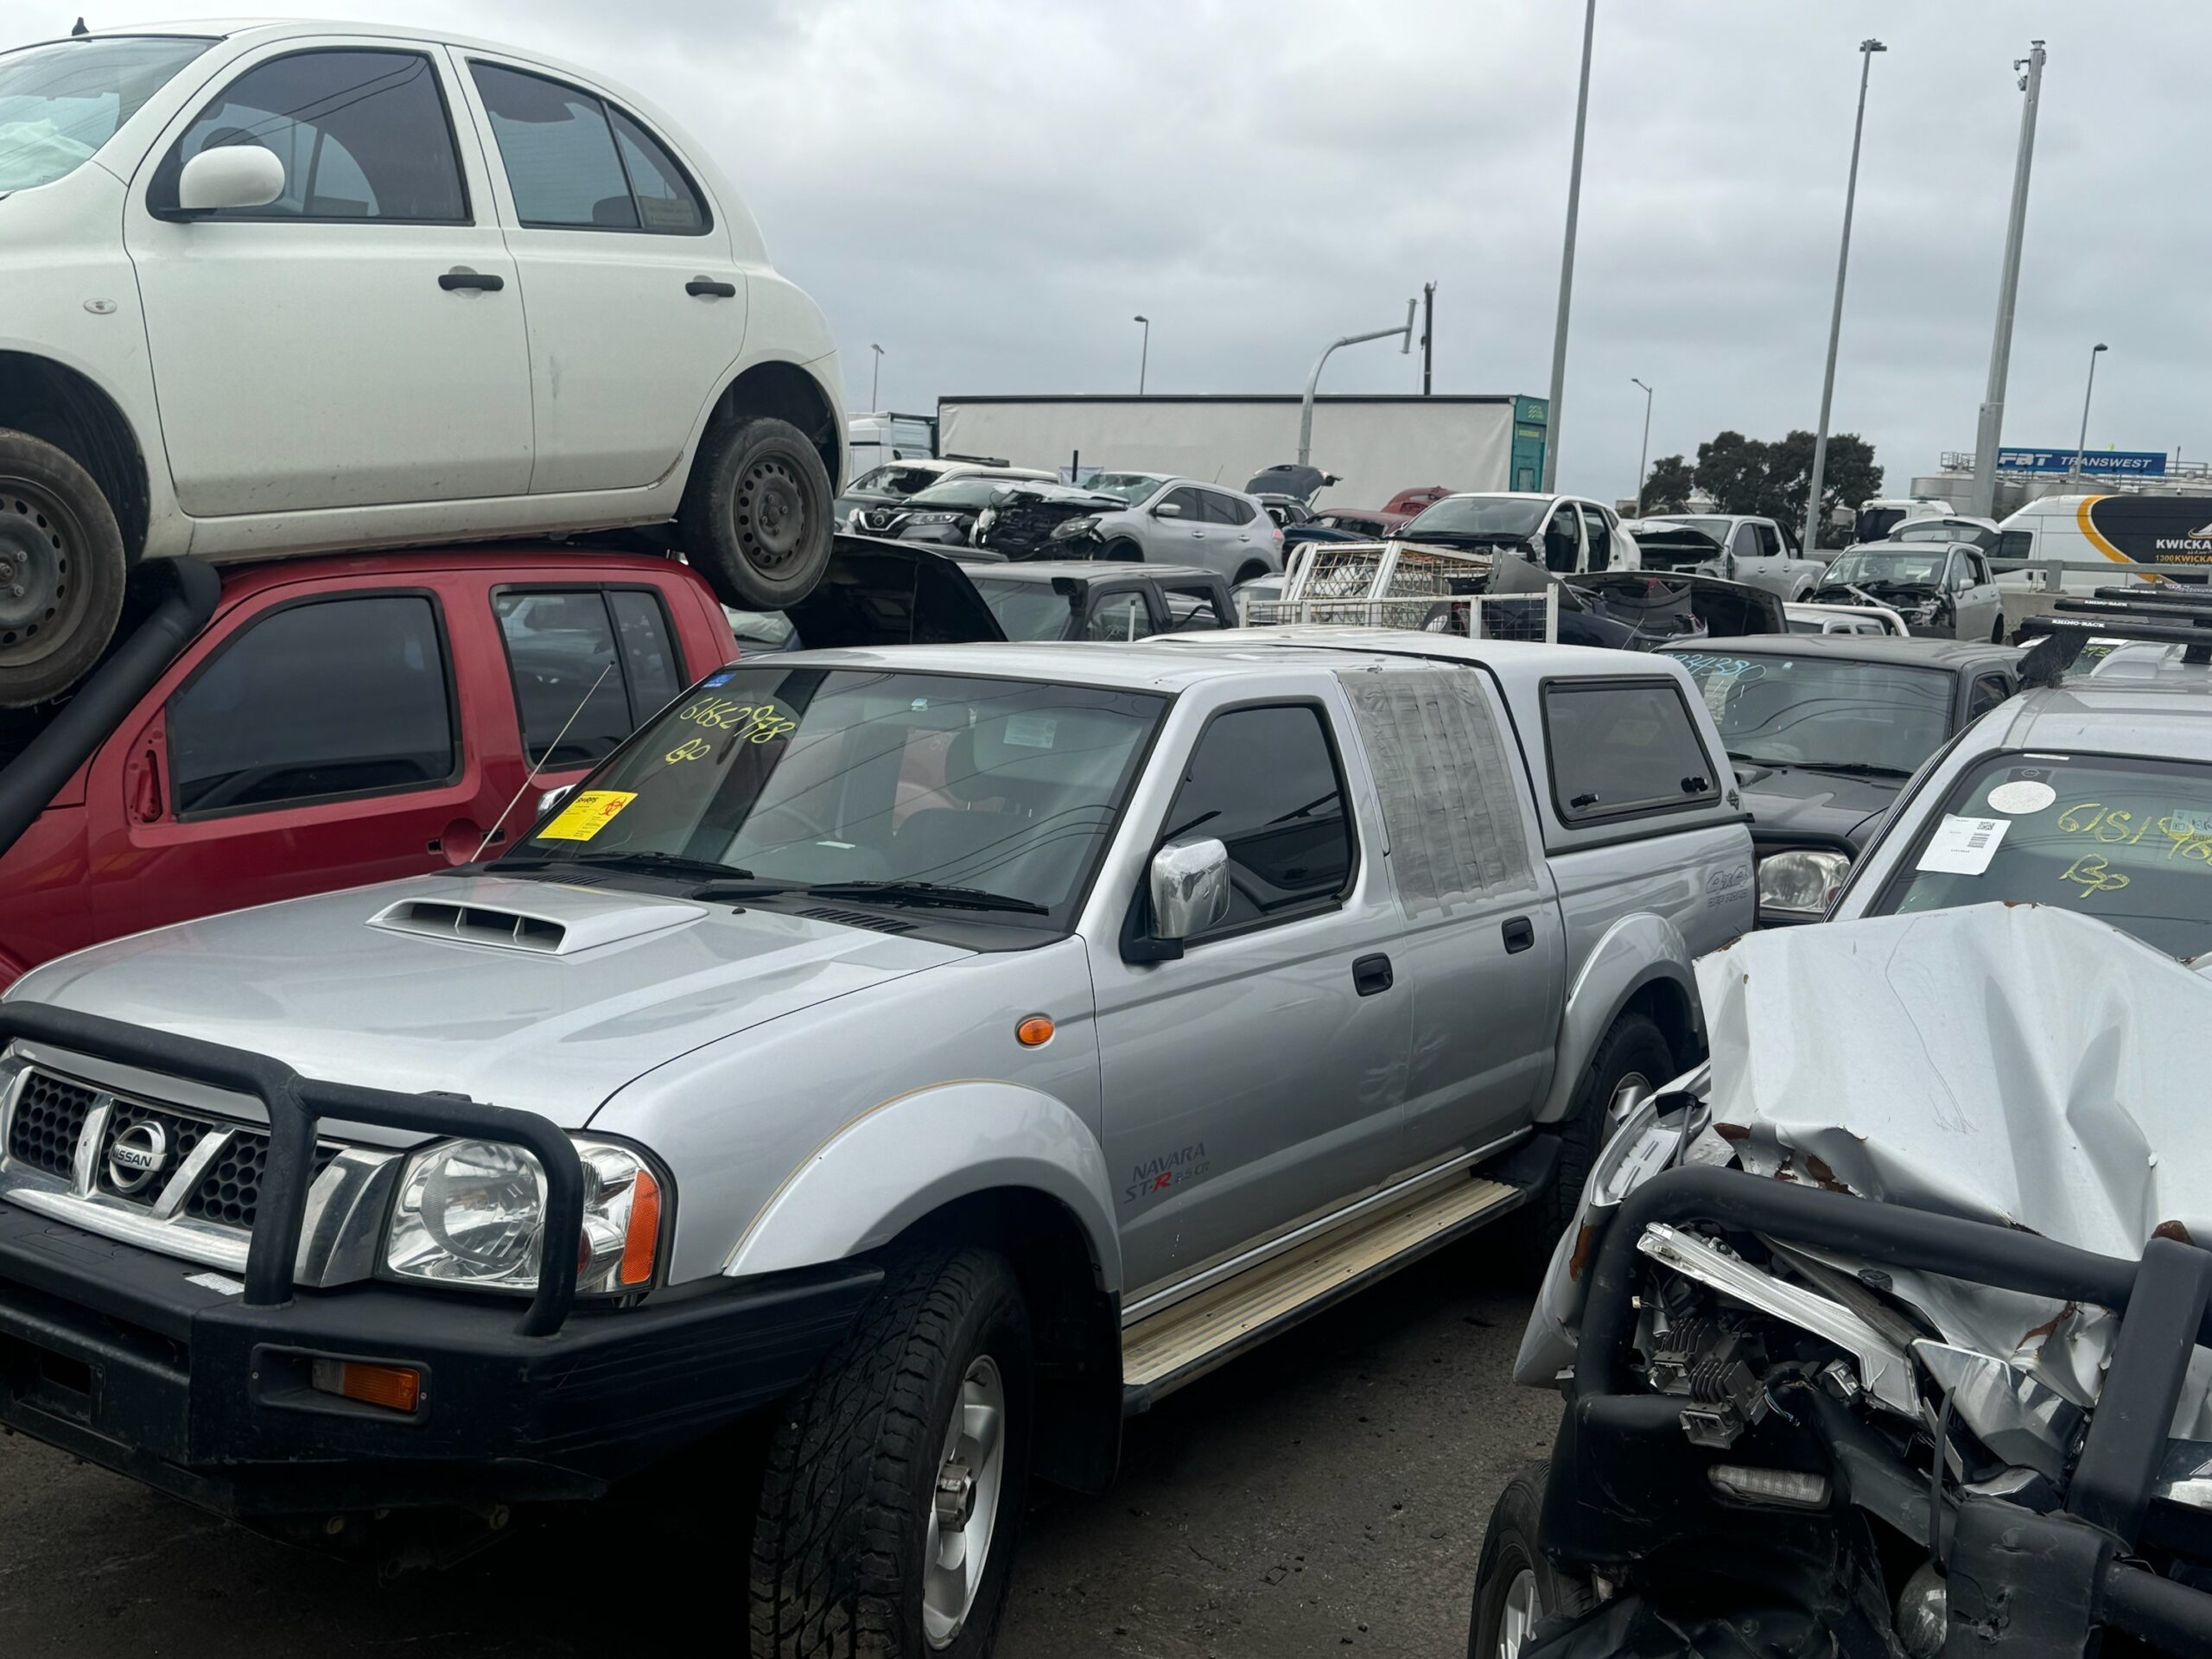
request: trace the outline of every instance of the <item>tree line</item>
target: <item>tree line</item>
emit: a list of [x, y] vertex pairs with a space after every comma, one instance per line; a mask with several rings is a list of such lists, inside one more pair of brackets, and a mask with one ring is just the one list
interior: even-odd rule
[[[1751, 439], [1732, 429], [1699, 445], [1694, 465], [1680, 454], [1656, 459], [1651, 466], [1637, 504], [1641, 513], [1683, 511], [1694, 487], [1712, 496], [1715, 512], [1767, 517], [1793, 527], [1803, 524], [1815, 439], [1811, 431], [1794, 430], [1777, 442]], [[1872, 446], [1853, 433], [1830, 435], [1823, 474], [1821, 519], [1826, 540], [1827, 520], [1837, 507], [1854, 509], [1878, 491], [1882, 476]]]

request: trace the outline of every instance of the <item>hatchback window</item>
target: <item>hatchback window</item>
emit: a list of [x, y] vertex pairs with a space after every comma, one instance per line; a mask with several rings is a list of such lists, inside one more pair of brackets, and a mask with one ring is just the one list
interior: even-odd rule
[[1309, 703], [1234, 709], [1215, 718], [1203, 734], [1166, 821], [1165, 841], [1218, 838], [1228, 849], [1231, 895], [1227, 918], [1198, 939], [1244, 928], [1342, 896], [1349, 885], [1355, 847], [1341, 778], [1319, 709]]
[[0, 194], [35, 188], [64, 177], [92, 156], [157, 90], [213, 42], [207, 38], [145, 36], [51, 42], [0, 55]]
[[304, 51], [264, 62], [239, 75], [200, 115], [156, 170], [149, 200], [156, 213], [175, 212], [182, 166], [205, 149], [251, 145], [268, 149], [283, 163], [286, 182], [277, 200], [260, 207], [222, 210], [212, 217], [238, 219], [386, 220], [420, 223], [467, 223], [470, 214], [437, 71], [428, 58], [412, 52], [345, 49]]
[[458, 751], [444, 649], [432, 601], [420, 595], [397, 594], [323, 601], [280, 609], [247, 626], [171, 699], [166, 717], [177, 811], [185, 815], [396, 791], [444, 782], [455, 772]]
[[490, 119], [520, 221], [526, 226], [695, 234], [706, 229], [706, 212], [684, 175], [664, 148], [632, 119], [591, 93], [557, 80], [476, 61], [470, 67]]
[[1563, 821], [1573, 824], [1694, 804], [1713, 799], [1713, 772], [1679, 688], [1672, 680], [1554, 682], [1543, 689], [1543, 709], [1556, 806]]
[[[666, 620], [657, 597], [639, 593], [608, 594], [588, 590], [509, 590], [495, 595], [493, 607], [502, 627], [529, 761], [558, 769], [589, 765], [605, 757], [680, 689]], [[610, 601], [620, 620], [620, 656]]]

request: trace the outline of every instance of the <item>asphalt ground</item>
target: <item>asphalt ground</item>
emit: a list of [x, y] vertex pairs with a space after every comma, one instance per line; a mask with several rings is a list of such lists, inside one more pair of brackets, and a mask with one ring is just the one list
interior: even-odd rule
[[[1507, 1376], [1529, 1303], [1492, 1268], [1497, 1248], [1478, 1236], [1418, 1265], [1184, 1390], [1128, 1427], [1121, 1480], [1097, 1498], [1041, 1489], [1035, 1498], [998, 1650], [1001, 1659], [1278, 1659], [1326, 1655], [1445, 1656], [1464, 1652], [1472, 1578], [1488, 1508], [1508, 1475], [1547, 1448], [1559, 1408], [1553, 1395], [1512, 1387]], [[679, 1534], [617, 1510], [534, 1529], [456, 1567], [381, 1582], [367, 1569], [270, 1542], [18, 1436], [0, 1440], [0, 1651], [12, 1659], [288, 1659], [378, 1654], [424, 1659], [741, 1651], [746, 1611], [741, 1519], [702, 1516]]]

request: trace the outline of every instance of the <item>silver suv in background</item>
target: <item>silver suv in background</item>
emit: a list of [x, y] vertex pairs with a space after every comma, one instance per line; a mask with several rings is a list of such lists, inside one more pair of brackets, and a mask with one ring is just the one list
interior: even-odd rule
[[1188, 565], [1215, 571], [1236, 584], [1282, 570], [1281, 533], [1260, 502], [1249, 494], [1185, 478], [1145, 473], [1109, 472], [1087, 480], [1084, 487], [1128, 504], [1122, 509], [1071, 521], [1056, 530], [1054, 540], [1069, 544], [1054, 550], [1054, 556], [1080, 556], [1085, 546], [1103, 558]]

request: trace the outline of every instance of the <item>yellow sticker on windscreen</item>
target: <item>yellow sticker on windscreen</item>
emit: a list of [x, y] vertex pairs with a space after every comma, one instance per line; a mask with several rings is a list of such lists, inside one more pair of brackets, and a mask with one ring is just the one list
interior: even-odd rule
[[588, 841], [594, 839], [612, 819], [638, 798], [636, 791], [593, 791], [579, 794], [547, 825], [534, 835], [533, 840]]

